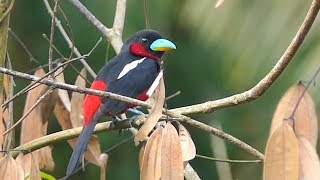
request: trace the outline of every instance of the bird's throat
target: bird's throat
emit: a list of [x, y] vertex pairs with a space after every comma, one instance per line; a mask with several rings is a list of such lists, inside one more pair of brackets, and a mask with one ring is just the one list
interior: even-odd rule
[[142, 44], [139, 43], [135, 43], [131, 45], [130, 48], [130, 52], [134, 54], [139, 56], [151, 58], [156, 60], [161, 61], [161, 59], [147, 50], [146, 49]]

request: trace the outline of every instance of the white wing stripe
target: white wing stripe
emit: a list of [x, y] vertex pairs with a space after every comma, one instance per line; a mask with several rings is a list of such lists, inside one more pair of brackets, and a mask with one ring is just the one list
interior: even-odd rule
[[151, 86], [147, 92], [146, 94], [149, 98], [151, 96], [159, 84], [161, 77], [162, 79], [163, 74], [163, 70], [162, 69]]
[[120, 79], [121, 78], [128, 73], [128, 72], [137, 67], [137, 65], [143, 62], [146, 58], [146, 57], [143, 58], [138, 60], [134, 60], [134, 61], [124, 66], [123, 70], [121, 71], [117, 79]]

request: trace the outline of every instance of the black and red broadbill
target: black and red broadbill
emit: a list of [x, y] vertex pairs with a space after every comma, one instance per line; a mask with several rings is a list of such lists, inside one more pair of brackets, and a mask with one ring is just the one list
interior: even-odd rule
[[[98, 90], [105, 91], [145, 101], [149, 98], [146, 93], [160, 72], [161, 55], [162, 56], [164, 52], [177, 48], [171, 41], [162, 38], [161, 34], [154, 30], [143, 30], [136, 33], [125, 42], [120, 53], [109, 61], [100, 71], [97, 77], [93, 82], [90, 88]], [[83, 105], [84, 116], [83, 129], [79, 137], [76, 147], [73, 152], [68, 165], [66, 176], [67, 177], [71, 176], [79, 166], [98, 120], [105, 116], [115, 116], [124, 112], [129, 108], [134, 107], [134, 105], [124, 102], [107, 98], [102, 98], [98, 96], [88, 94], [85, 98]]]

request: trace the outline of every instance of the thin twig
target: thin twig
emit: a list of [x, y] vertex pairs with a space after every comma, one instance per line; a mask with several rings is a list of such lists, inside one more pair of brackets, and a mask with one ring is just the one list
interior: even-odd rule
[[[54, 39], [54, 31], [56, 24], [55, 22], [56, 18], [56, 14], [59, 0], [55, 0], [55, 4], [54, 6], [52, 19], [51, 23], [50, 34], [49, 51], [48, 58], [49, 70], [50, 72], [53, 68], [52, 60], [53, 56], [53, 49], [52, 47]], [[50, 78], [52, 77], [50, 76], [49, 76]]]
[[179, 121], [185, 123], [186, 123], [201, 130], [209, 133], [214, 135], [231, 143], [236, 145], [240, 148], [246, 151], [251, 154], [260, 159], [264, 159], [264, 155], [260, 152], [254, 148], [242, 141], [220, 130], [203, 123], [199, 121], [195, 120], [191, 118], [174, 112], [168, 109], [167, 114], [170, 116], [174, 118], [178, 118]]
[[115, 16], [114, 21], [113, 28], [108, 28], [89, 11], [79, 0], [70, 0], [70, 1], [74, 6], [78, 8], [81, 13], [84, 14], [88, 21], [92, 23], [108, 40], [113, 47], [116, 53], [119, 53], [123, 44], [122, 39], [122, 33], [124, 24], [127, 0], [118, 0], [117, 3]]
[[6, 135], [8, 133], [23, 121], [34, 109], [38, 106], [41, 101], [42, 101], [49, 95], [53, 92], [54, 88], [51, 88], [45, 92], [42, 96], [40, 96], [33, 106], [19, 119], [16, 123], [3, 133], [3, 135]]
[[239, 94], [237, 94], [221, 99], [193, 105], [177, 108], [171, 110], [180, 114], [185, 114], [185, 115], [189, 114], [210, 113], [218, 109], [234, 106], [247, 102], [255, 100], [266, 92], [268, 88], [272, 85], [285, 69], [290, 62], [293, 58], [296, 53], [303, 42], [309, 31], [318, 13], [320, 6], [320, 0], [313, 0], [310, 8], [301, 26], [290, 44], [286, 50], [276, 64], [266, 76], [257, 84], [251, 89]]
[[59, 68], [72, 62], [90, 56], [90, 55], [96, 47], [97, 45], [100, 41], [98, 41], [96, 45], [93, 47], [89, 53], [82, 56], [83, 57], [74, 58], [58, 65], [58, 66], [51, 71], [47, 73], [47, 74], [33, 82], [27, 86], [17, 93], [11, 98], [5, 101], [2, 105], [2, 106], [6, 106], [8, 103], [12, 101], [16, 98], [24, 94], [25, 93], [32, 87], [40, 81], [57, 71]]
[[178, 91], [173, 94], [167, 97], [166, 98], [165, 100], [167, 101], [181, 94], [181, 91]]
[[320, 67], [318, 67], [318, 68], [311, 78], [309, 82], [307, 84], [304, 90], [298, 100], [297, 104], [296, 104], [294, 109], [289, 118], [288, 119], [294, 120], [295, 114], [302, 99], [304, 95], [310, 86], [312, 82], [314, 82], [316, 78], [320, 72]]
[[30, 51], [19, 37], [10, 27], [8, 30], [12, 37], [18, 42], [28, 55], [29, 56], [29, 60], [32, 62], [36, 63], [37, 65], [41, 65], [40, 64], [34, 57]]
[[[60, 32], [66, 41], [70, 48], [72, 48], [72, 49], [77, 56], [78, 57], [82, 57], [82, 56], [78, 50], [73, 44], [70, 38], [69, 37], [61, 24], [61, 23], [55, 16], [55, 21], [56, 25], [58, 28]], [[89, 73], [90, 74], [95, 78], [96, 76], [95, 72], [92, 69], [87, 63], [84, 59], [80, 59], [80, 61]], [[48, 11], [48, 12], [53, 18], [54, 14], [50, 6], [50, 5], [47, 0], [43, 0], [44, 3]]]
[[148, 8], [148, 0], [144, 0], [144, 9], [145, 23], [146, 29], [150, 29], [149, 15]]
[[[41, 78], [31, 75], [16, 71], [7, 69], [7, 68], [0, 67], [0, 72], [6, 74], [26, 79], [50, 86], [54, 86], [56, 88], [67, 90], [80, 93], [90, 94], [94, 95], [101, 96], [122, 101], [141, 106], [148, 108], [151, 108], [151, 106], [143, 101], [142, 101], [124, 96], [118, 95], [113, 93], [85, 88], [81, 88], [77, 86], [69, 84], [61, 83], [56, 82], [51, 80]], [[3, 107], [5, 104], [4, 102]]]
[[197, 154], [196, 157], [209, 160], [219, 162], [234, 163], [260, 163], [263, 161], [261, 160], [239, 160], [223, 159], [210, 157]]

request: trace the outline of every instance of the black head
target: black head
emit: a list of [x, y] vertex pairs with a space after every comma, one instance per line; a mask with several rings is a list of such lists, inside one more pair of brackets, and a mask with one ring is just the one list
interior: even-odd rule
[[169, 51], [176, 48], [174, 44], [168, 40], [162, 38], [161, 34], [157, 31], [148, 29], [147, 30], [143, 30], [136, 33], [131, 37], [127, 40], [123, 46], [122, 51], [129, 51], [134, 54], [139, 56], [148, 57], [158, 60], [160, 60], [160, 59], [164, 52]]

